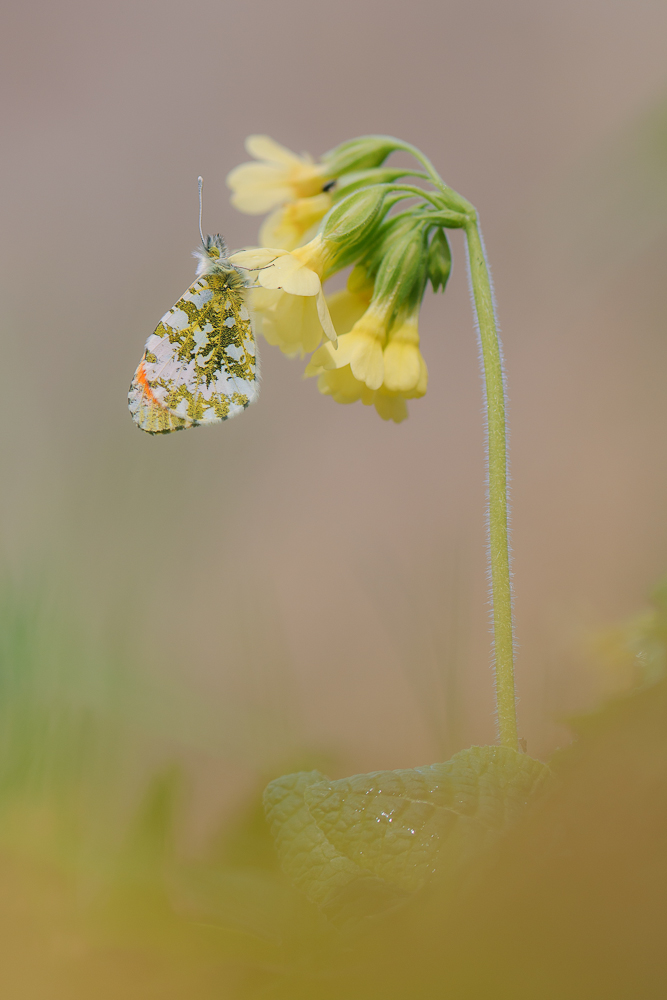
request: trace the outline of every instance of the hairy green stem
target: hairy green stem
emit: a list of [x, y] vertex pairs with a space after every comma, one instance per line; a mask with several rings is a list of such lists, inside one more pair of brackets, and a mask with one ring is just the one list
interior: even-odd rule
[[402, 150], [414, 156], [425, 168], [429, 177], [438, 188], [444, 193], [449, 190], [430, 160], [418, 148], [411, 144], [400, 140], [396, 140], [395, 150]]
[[424, 199], [437, 208], [442, 210], [442, 196], [439, 195], [422, 188], [413, 185], [403, 184], [393, 184], [387, 185], [392, 191], [403, 192]]
[[397, 140], [395, 150], [400, 149], [411, 154], [424, 166], [431, 181], [439, 190], [444, 197], [447, 207], [456, 211], [474, 214], [474, 207], [469, 202], [445, 183], [429, 159], [416, 147], [411, 144]]
[[485, 388], [487, 429], [489, 558], [492, 589], [496, 700], [500, 743], [518, 750], [514, 675], [514, 641], [508, 529], [507, 471], [507, 445], [504, 378], [501, 348], [496, 325], [491, 283], [476, 215], [470, 215], [465, 228], [468, 246], [470, 274], [481, 348], [481, 359]]

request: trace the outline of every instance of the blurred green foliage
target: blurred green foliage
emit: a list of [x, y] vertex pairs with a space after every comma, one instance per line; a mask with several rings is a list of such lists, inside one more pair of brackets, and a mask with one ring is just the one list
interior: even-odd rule
[[[458, 838], [469, 848], [464, 864], [438, 866], [438, 837], [423, 839], [422, 855], [435, 874], [405, 888], [393, 869], [409, 873], [386, 837], [373, 861], [398, 888], [387, 911], [377, 907], [377, 885], [358, 883], [356, 920], [336, 924], [280, 870], [261, 804], [262, 778], [242, 811], [221, 825], [198, 852], [184, 850], [181, 833], [188, 806], [188, 777], [180, 764], [161, 764], [137, 794], [131, 720], [116, 686], [123, 683], [124, 669], [92, 654], [37, 597], [5, 597], [0, 612], [3, 628], [0, 667], [2, 735], [0, 821], [0, 951], [6, 995], [24, 1000], [147, 998], [362, 1000], [420, 997], [604, 1000], [660, 997], [666, 977], [662, 921], [667, 885], [667, 678], [653, 680], [574, 724], [575, 744], [552, 760], [550, 785], [514, 823], [490, 838]], [[476, 799], [482, 786], [460, 777], [480, 753], [471, 749], [445, 765], [380, 775], [391, 802], [379, 801], [376, 775], [332, 781], [318, 777], [321, 793], [312, 813], [334, 843], [368, 866], [369, 827], [398, 803], [407, 822], [417, 802], [420, 822], [429, 818], [408, 786], [432, 773], [449, 781], [449, 803]], [[666, 653], [663, 589], [659, 589], [646, 634], [656, 657]], [[356, 839], [336, 826], [335, 809], [316, 810], [337, 797], [337, 809], [359, 821]], [[498, 803], [495, 790], [478, 800], [492, 813]], [[393, 799], [387, 782], [399, 780], [404, 791]], [[528, 757], [515, 755], [520, 765], [542, 768]], [[295, 766], [313, 767], [307, 756]]]
[[318, 771], [291, 773], [271, 782], [264, 793], [265, 807], [283, 869], [304, 892], [335, 924], [342, 926], [401, 903], [438, 873], [456, 874], [515, 821], [544, 785], [548, 770], [544, 764], [508, 747], [490, 746], [465, 749], [445, 763], [413, 769], [377, 772], [332, 781]]
[[589, 653], [599, 661], [610, 685], [616, 690], [628, 690], [653, 684], [667, 676], [667, 576], [656, 585], [651, 594], [651, 607], [616, 626], [599, 631], [590, 637], [587, 645]]

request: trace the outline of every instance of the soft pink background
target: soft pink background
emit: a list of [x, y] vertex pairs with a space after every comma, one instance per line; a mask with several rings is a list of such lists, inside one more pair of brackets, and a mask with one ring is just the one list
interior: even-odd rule
[[377, 2], [119, 0], [112, 3], [6, 3], [0, 69], [3, 78], [2, 292], [2, 518], [4, 554], [13, 578], [47, 577], [79, 622], [147, 663], [171, 707], [159, 726], [202, 761], [223, 758], [232, 766], [270, 768], [303, 746], [330, 753], [339, 772], [416, 765], [494, 737], [486, 598], [481, 398], [462, 242], [454, 235], [454, 273], [445, 298], [426, 297], [422, 327], [431, 388], [401, 427], [382, 423], [370, 409], [337, 406], [301, 378], [301, 366], [263, 345], [263, 392], [259, 404], [227, 426], [154, 439], [137, 432], [126, 410], [126, 390], [148, 334], [191, 280], [197, 233], [197, 174], [205, 177], [204, 228], [223, 232], [233, 248], [256, 241], [258, 220], [237, 214], [228, 204], [224, 175], [244, 158], [244, 135], [264, 131], [294, 149], [320, 154], [346, 138], [369, 132], [392, 133], [417, 144], [480, 212], [494, 276], [509, 374], [520, 729], [537, 756], [568, 739], [560, 719], [593, 703], [606, 685], [579, 653], [582, 633], [636, 612], [667, 563], [665, 374], [667, 370], [665, 192], [661, 171], [638, 167], [633, 122], [658, 105], [666, 89], [667, 5], [649, 0], [428, 0]]

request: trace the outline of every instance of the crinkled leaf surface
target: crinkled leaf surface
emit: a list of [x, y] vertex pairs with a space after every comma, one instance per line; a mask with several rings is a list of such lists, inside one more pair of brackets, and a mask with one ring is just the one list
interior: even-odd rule
[[544, 764], [508, 748], [489, 746], [468, 748], [444, 763], [411, 769], [376, 772], [333, 781], [316, 771], [287, 775], [270, 783], [265, 792], [265, 807], [283, 869], [307, 895], [333, 917], [342, 918], [387, 907], [422, 887], [431, 875], [445, 867], [456, 867], [504, 830], [520, 814], [543, 783], [548, 770]]
[[333, 783], [317, 770], [287, 775], [271, 782], [264, 793], [265, 809], [283, 869], [312, 902], [316, 903], [329, 915], [344, 920], [391, 905], [404, 897], [403, 893], [377, 878], [335, 848], [316, 823], [305, 801], [306, 792], [316, 786], [331, 787]]

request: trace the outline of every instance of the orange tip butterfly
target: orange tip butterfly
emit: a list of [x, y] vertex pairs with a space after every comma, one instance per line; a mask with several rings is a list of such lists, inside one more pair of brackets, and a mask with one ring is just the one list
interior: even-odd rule
[[146, 343], [145, 350], [130, 387], [128, 401], [130, 412], [139, 428], [151, 434], [167, 433], [195, 426], [218, 423], [236, 415], [257, 399], [259, 386], [256, 344], [245, 298], [247, 281], [240, 271], [229, 262], [227, 249], [221, 235], [204, 237], [201, 229], [202, 181], [199, 177], [200, 232], [202, 247], [193, 253], [198, 258], [197, 279], [162, 319]]

